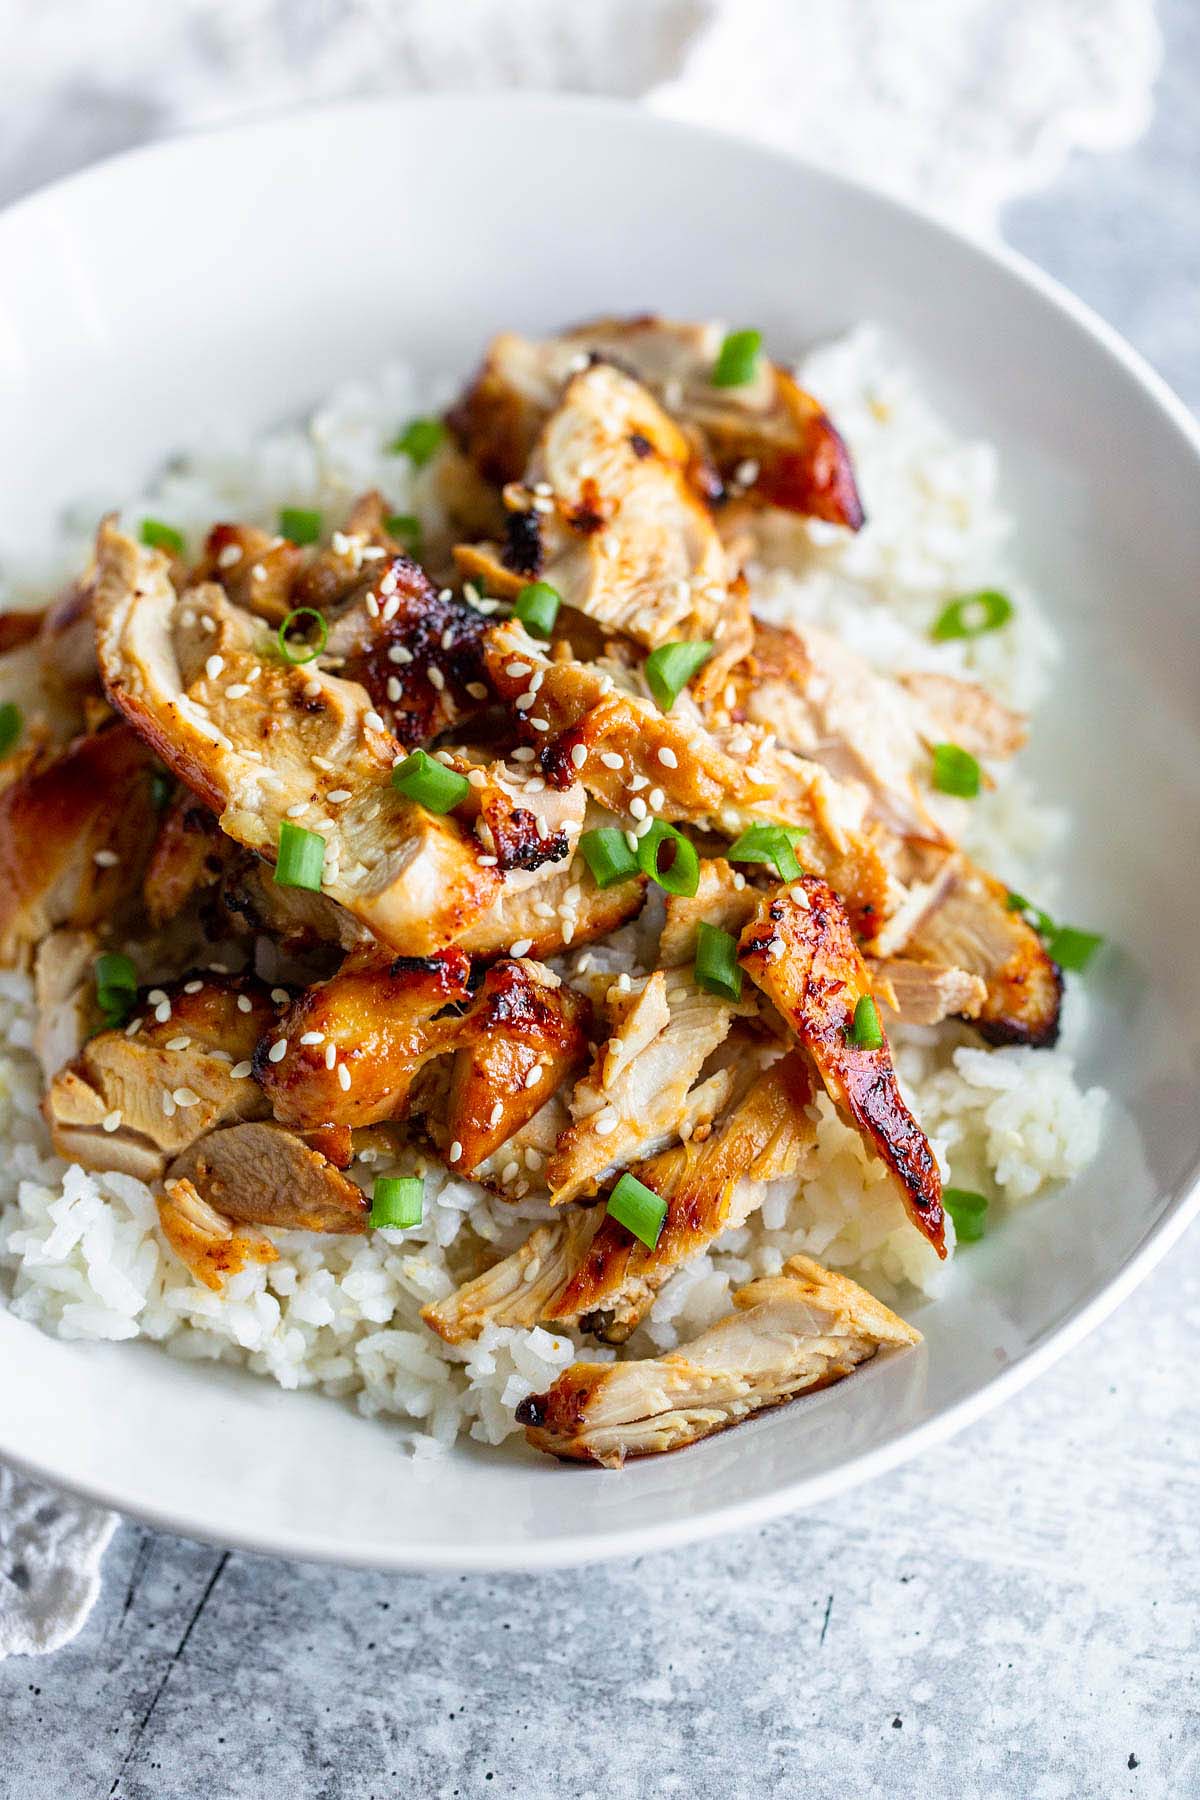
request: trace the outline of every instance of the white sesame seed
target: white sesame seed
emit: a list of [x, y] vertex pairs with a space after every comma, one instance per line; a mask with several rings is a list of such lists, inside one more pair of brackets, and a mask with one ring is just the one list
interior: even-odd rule
[[512, 958], [523, 958], [531, 950], [533, 940], [529, 938], [524, 938], [515, 941], [510, 947], [509, 953]]
[[640, 796], [634, 796], [629, 803], [629, 809], [632, 817], [637, 820], [643, 820], [647, 815], [647, 804]]
[[174, 1117], [176, 1110], [176, 1104], [173, 1095], [170, 1091], [164, 1090], [161, 1097], [162, 1111], [165, 1117], [170, 1118]]
[[652, 789], [647, 797], [649, 806], [653, 810], [658, 810], [664, 805], [665, 799], [664, 791], [659, 786]]
[[122, 1122], [122, 1113], [120, 1109], [115, 1109], [106, 1115], [102, 1122], [102, 1129], [107, 1133], [112, 1133], [119, 1129]]
[[549, 730], [549, 721], [544, 718], [535, 716], [530, 718], [528, 722], [532, 727], [540, 732], [544, 732]]
[[518, 696], [515, 702], [516, 707], [520, 710], [525, 710], [531, 706], [536, 698], [536, 690], [531, 687]]
[[527, 1168], [535, 1172], [541, 1169], [544, 1162], [544, 1158], [541, 1153], [531, 1146], [525, 1151], [525, 1160]]
[[140, 1016], [131, 1020], [125, 1027], [124, 1034], [125, 1038], [132, 1038], [140, 1029], [143, 1023], [143, 1018]]
[[603, 766], [611, 770], [616, 770], [623, 767], [624, 759], [620, 754], [610, 751], [605, 751], [600, 753], [600, 760]]
[[402, 685], [397, 677], [393, 676], [388, 678], [386, 686], [386, 694], [389, 701], [395, 703], [402, 697]]
[[400, 597], [392, 592], [385, 600], [380, 612], [381, 621], [386, 625], [396, 616], [400, 607]]
[[277, 986], [271, 990], [270, 997], [273, 1003], [277, 1005], [287, 1005], [290, 1001], [291, 997], [287, 990]]
[[757, 460], [746, 458], [734, 470], [735, 480], [743, 486], [748, 487], [754, 484], [758, 477], [760, 470], [760, 466]]
[[306, 697], [312, 699], [319, 698], [323, 692], [321, 682], [314, 676], [308, 680], [303, 690]]
[[492, 1107], [489, 1119], [489, 1125], [493, 1127], [500, 1123], [504, 1115], [504, 1104], [502, 1100], [497, 1100]]
[[172, 1010], [170, 1000], [164, 1000], [155, 1009], [154, 1016], [157, 1023], [165, 1023], [170, 1019]]
[[245, 683], [236, 683], [230, 685], [225, 691], [227, 698], [236, 700], [246, 696], [250, 691], [249, 686]]
[[481, 701], [487, 699], [489, 691], [486, 684], [477, 681], [473, 681], [466, 684], [466, 691], [473, 698]]
[[348, 1091], [351, 1085], [351, 1077], [348, 1065], [344, 1063], [338, 1067], [338, 1078], [339, 1084], [343, 1091]]
[[252, 1062], [248, 1059], [236, 1063], [230, 1070], [230, 1079], [239, 1080], [249, 1077], [252, 1072]]
[[186, 1109], [199, 1103], [199, 1097], [190, 1087], [181, 1086], [173, 1090], [172, 1097], [177, 1107]]
[[742, 873], [735, 871], [733, 875], [733, 885], [736, 891], [743, 891], [746, 885], [746, 878]]
[[98, 867], [107, 868], [116, 866], [120, 860], [117, 854], [111, 850], [104, 849], [95, 851], [93, 860]]
[[571, 750], [571, 759], [573, 766], [577, 769], [582, 769], [587, 762], [589, 753], [587, 746], [581, 743], [576, 743]]
[[524, 678], [532, 673], [532, 665], [522, 661], [516, 660], [505, 666], [505, 674], [515, 680]]
[[441, 670], [435, 665], [430, 665], [426, 671], [428, 680], [435, 690], [441, 692], [445, 687], [445, 678]]
[[535, 795], [544, 791], [546, 786], [545, 781], [539, 777], [534, 777], [527, 782], [525, 786], [525, 793], [529, 795]]
[[551, 514], [555, 509], [553, 498], [543, 495], [536, 495], [532, 501], [532, 509], [542, 514]]
[[286, 810], [286, 816], [289, 818], [296, 818], [300, 816], [308, 810], [309, 803], [305, 801], [292, 804]]
[[663, 766], [673, 769], [678, 768], [678, 760], [675, 751], [668, 746], [662, 746], [657, 753], [658, 760]]
[[281, 1038], [272, 1044], [268, 1053], [268, 1059], [273, 1063], [279, 1063], [287, 1053], [288, 1042], [287, 1038]]
[[498, 856], [485, 854], [479, 856], [477, 860], [480, 866], [493, 867], [498, 866]]
[[630, 850], [636, 852], [639, 840], [637, 833], [631, 830], [626, 830], [624, 834], [627, 845]]
[[165, 1048], [169, 1051], [183, 1051], [189, 1048], [192, 1041], [190, 1037], [186, 1036], [179, 1036], [167, 1041]]
[[389, 661], [396, 665], [410, 665], [414, 660], [411, 652], [403, 645], [396, 644], [391, 646], [387, 653]]
[[326, 797], [327, 803], [334, 804], [340, 804], [351, 798], [351, 790], [340, 788], [329, 791]]
[[539, 1085], [543, 1077], [544, 1071], [540, 1064], [535, 1064], [527, 1073], [524, 1079], [524, 1086], [528, 1091]]
[[535, 495], [549, 497], [553, 497], [553, 489], [551, 484], [545, 481], [540, 481], [535, 483], [532, 490]]
[[201, 615], [200, 620], [200, 624], [206, 633], [212, 633], [216, 628], [216, 622], [210, 614], [206, 613]]
[[619, 1116], [614, 1112], [609, 1110], [596, 1119], [594, 1127], [597, 1136], [606, 1136], [615, 1131], [619, 1123]]
[[631, 776], [629, 783], [630, 791], [636, 793], [641, 791], [649, 786], [649, 779], [644, 774], [636, 773]]
[[268, 574], [264, 564], [261, 561], [254, 564], [251, 570], [251, 576], [253, 580], [258, 581], [264, 580]]
[[231, 543], [224, 546], [216, 558], [218, 567], [225, 569], [233, 567], [242, 560], [244, 552], [241, 546], [235, 543]]
[[368, 711], [364, 716], [364, 722], [367, 726], [383, 732], [386, 728], [382, 719], [379, 714], [373, 711]]
[[207, 658], [205, 665], [205, 672], [209, 679], [216, 680], [222, 672], [225, 666], [223, 657], [218, 654], [213, 654]]
[[509, 1185], [517, 1178], [520, 1172], [519, 1164], [514, 1160], [506, 1164], [502, 1171], [501, 1178], [503, 1185]]
[[165, 991], [160, 987], [156, 987], [149, 990], [147, 996], [148, 1002], [152, 1004], [158, 1004], [164, 1001], [167, 997]]
[[298, 1040], [301, 1045], [308, 1046], [320, 1044], [324, 1042], [324, 1034], [315, 1030], [303, 1033]]
[[646, 817], [638, 822], [633, 829], [635, 838], [639, 840], [654, 828], [655, 821], [652, 814], [647, 813]]
[[449, 587], [445, 587], [438, 591], [438, 598], [441, 603], [446, 604], [452, 601], [453, 597], [453, 592]]
[[449, 1146], [448, 1155], [448, 1161], [453, 1164], [461, 1159], [463, 1151], [462, 1143], [455, 1139]]
[[336, 1045], [333, 1043], [327, 1043], [325, 1053], [325, 1065], [328, 1070], [332, 1070], [335, 1064], [337, 1055]]
[[236, 1002], [238, 1010], [244, 1013], [250, 1013], [253, 1009], [251, 1000], [249, 996], [244, 994], [239, 994]]
[[201, 979], [196, 979], [185, 984], [183, 992], [189, 995], [202, 991], [204, 984]]
[[537, 754], [532, 747], [523, 746], [516, 749], [512, 752], [512, 759], [516, 762], [524, 764], [532, 762]]

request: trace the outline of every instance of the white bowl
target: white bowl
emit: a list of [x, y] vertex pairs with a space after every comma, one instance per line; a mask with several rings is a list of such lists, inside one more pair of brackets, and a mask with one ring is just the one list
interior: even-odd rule
[[1044, 791], [1076, 808], [1070, 879], [1074, 909], [1118, 945], [1096, 978], [1097, 1022], [1081, 1073], [1117, 1095], [1099, 1160], [1074, 1190], [1009, 1219], [959, 1264], [949, 1296], [920, 1313], [924, 1348], [683, 1454], [608, 1474], [467, 1446], [431, 1464], [407, 1460], [387, 1423], [223, 1369], [182, 1364], [148, 1346], [66, 1345], [0, 1311], [0, 1455], [26, 1470], [174, 1530], [268, 1551], [385, 1567], [500, 1569], [554, 1564], [672, 1544], [827, 1499], [985, 1413], [1079, 1339], [1133, 1287], [1197, 1210], [1200, 966], [1193, 927], [1200, 712], [1200, 437], [1191, 419], [1144, 364], [1079, 304], [1012, 255], [981, 249], [886, 198], [742, 143], [595, 101], [470, 97], [349, 105], [167, 144], [105, 164], [16, 205], [0, 221], [0, 554], [45, 538], [72, 497], [132, 491], [162, 457], [232, 420], [255, 428], [297, 414], [347, 373], [368, 372], [399, 352], [451, 369], [468, 363], [498, 324], [538, 328], [599, 312], [645, 309], [755, 321], [786, 351], [870, 317], [897, 332], [935, 397], [962, 428], [999, 441], [1025, 569], [1049, 597], [1068, 646], [1056, 699], [1041, 717], [1030, 764]]

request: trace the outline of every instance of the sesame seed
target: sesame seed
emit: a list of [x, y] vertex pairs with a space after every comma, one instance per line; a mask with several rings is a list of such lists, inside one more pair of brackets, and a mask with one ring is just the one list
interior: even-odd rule
[[337, 1053], [335, 1044], [327, 1043], [325, 1053], [325, 1065], [328, 1070], [332, 1070], [335, 1064]]
[[162, 1111], [165, 1117], [170, 1118], [174, 1117], [176, 1110], [176, 1104], [172, 1092], [164, 1090], [161, 1097]]
[[528, 719], [532, 727], [541, 732], [549, 731], [549, 721], [544, 718], [535, 716]]
[[409, 665], [414, 661], [413, 656], [406, 646], [397, 644], [390, 647], [387, 653], [389, 661], [396, 665]]
[[111, 850], [103, 849], [95, 852], [93, 860], [98, 867], [107, 868], [116, 866], [120, 860], [117, 854]]
[[448, 1157], [448, 1161], [453, 1164], [461, 1159], [463, 1151], [461, 1141], [455, 1140], [449, 1145]]
[[663, 766], [673, 769], [678, 768], [678, 759], [675, 751], [668, 746], [662, 746], [657, 753], [658, 760]]
[[630, 791], [636, 793], [644, 789], [649, 786], [649, 779], [644, 774], [636, 773], [631, 776], [629, 783]]
[[479, 866], [494, 867], [498, 865], [498, 857], [494, 855], [489, 855], [485, 854], [478, 857]]
[[229, 686], [225, 691], [227, 698], [236, 700], [246, 696], [250, 690], [248, 685], [244, 683], [236, 683]]
[[501, 1178], [503, 1185], [509, 1185], [517, 1178], [520, 1172], [519, 1164], [514, 1160], [505, 1165], [502, 1172]]
[[648, 804], [652, 810], [657, 810], [663, 806], [665, 801], [665, 795], [663, 790], [658, 787], [653, 788], [648, 796]]
[[199, 1103], [199, 1097], [190, 1087], [181, 1086], [173, 1090], [172, 1097], [177, 1107], [186, 1109]]
[[248, 1059], [236, 1063], [230, 1070], [230, 1079], [239, 1080], [249, 1077], [252, 1072], [252, 1062]]
[[760, 471], [760, 466], [757, 460], [747, 458], [738, 465], [734, 472], [736, 481], [746, 487], [752, 486], [757, 479]]
[[165, 1048], [169, 1051], [183, 1051], [189, 1048], [192, 1041], [190, 1037], [185, 1035], [173, 1038], [166, 1043]]
[[510, 947], [509, 956], [518, 959], [527, 955], [531, 948], [533, 940], [529, 938], [524, 938], [515, 941]]
[[535, 495], [549, 497], [553, 497], [553, 489], [550, 483], [543, 481], [535, 483], [532, 490]]
[[210, 614], [205, 613], [200, 616], [200, 624], [206, 633], [212, 633], [216, 628], [216, 622]]
[[445, 587], [438, 591], [438, 599], [443, 604], [449, 604], [453, 599], [453, 592], [449, 587]]
[[520, 710], [525, 710], [533, 704], [536, 697], [536, 689], [531, 687], [518, 696], [515, 702], [516, 707]]
[[594, 1128], [597, 1135], [606, 1136], [615, 1131], [619, 1123], [618, 1115], [614, 1112], [609, 1110], [596, 1119]]
[[502, 1100], [497, 1100], [492, 1107], [489, 1119], [489, 1125], [493, 1127], [500, 1123], [504, 1115], [504, 1104]]
[[132, 1038], [140, 1029], [143, 1022], [143, 1018], [139, 1016], [131, 1020], [125, 1027], [124, 1034], [126, 1038]]
[[486, 684], [477, 681], [473, 681], [466, 684], [466, 691], [473, 698], [481, 701], [487, 699], [489, 690]]
[[351, 1085], [351, 1077], [349, 1067], [344, 1063], [338, 1067], [338, 1078], [339, 1084], [343, 1091], [348, 1091]]
[[637, 833], [631, 830], [626, 830], [624, 834], [627, 845], [630, 850], [636, 852], [638, 844], [638, 837]]
[[299, 1039], [301, 1045], [308, 1046], [320, 1044], [324, 1042], [324, 1034], [317, 1031], [309, 1031], [302, 1034]]
[[288, 1042], [287, 1038], [281, 1038], [272, 1044], [268, 1053], [268, 1060], [274, 1063], [280, 1062], [287, 1052]]
[[543, 495], [536, 495], [532, 501], [532, 509], [542, 514], [550, 514], [555, 510], [553, 498]]
[[115, 1109], [106, 1115], [102, 1122], [102, 1129], [109, 1134], [118, 1130], [122, 1122], [122, 1113], [120, 1109]]
[[189, 995], [202, 991], [204, 984], [201, 979], [196, 979], [185, 984], [183, 992]]
[[576, 743], [571, 750], [571, 759], [573, 766], [577, 769], [582, 769], [588, 759], [588, 747], [581, 743]]
[[396, 702], [402, 697], [402, 687], [398, 677], [390, 676], [386, 685], [386, 694], [389, 702]]
[[640, 821], [646, 817], [648, 809], [645, 801], [639, 796], [634, 796], [629, 803], [629, 809], [633, 818]]
[[534, 749], [530, 747], [519, 747], [512, 752], [512, 757], [514, 761], [522, 764], [531, 762], [535, 759], [536, 753]]
[[237, 997], [236, 1003], [238, 1010], [244, 1013], [250, 1013], [252, 1010], [252, 1002], [249, 996], [242, 994]]
[[546, 786], [545, 781], [539, 777], [534, 777], [527, 782], [525, 786], [525, 794], [534, 795], [544, 791]]
[[165, 1000], [167, 997], [164, 991], [161, 987], [157, 987], [150, 990], [147, 995], [148, 1002], [152, 1004], [158, 1004]]
[[340, 788], [329, 791], [326, 797], [327, 802], [331, 804], [340, 804], [351, 798], [351, 790]]
[[544, 1071], [540, 1064], [535, 1064], [527, 1073], [524, 1079], [524, 1087], [529, 1090], [539, 1085], [543, 1077]]
[[652, 814], [647, 813], [646, 818], [639, 820], [633, 829], [635, 838], [639, 840], [643, 837], [653, 828], [655, 821]]
[[435, 665], [431, 664], [426, 671], [428, 680], [435, 690], [441, 692], [445, 687], [445, 678], [441, 670]]
[[266, 579], [267, 571], [264, 564], [261, 561], [254, 564], [251, 570], [251, 576], [253, 580], [260, 581]]
[[225, 666], [223, 657], [218, 654], [213, 654], [207, 658], [205, 665], [205, 672], [209, 679], [216, 680], [222, 672]]
[[154, 1016], [157, 1023], [165, 1023], [170, 1019], [172, 1010], [170, 1000], [164, 1000], [155, 1009]]
[[289, 818], [297, 818], [307, 811], [309, 803], [305, 801], [292, 804], [286, 810], [286, 816]]
[[222, 548], [216, 559], [218, 567], [225, 569], [233, 567], [242, 560], [244, 552], [241, 546], [235, 543], [231, 543]]
[[527, 1168], [535, 1172], [541, 1169], [544, 1162], [544, 1158], [541, 1153], [531, 1146], [525, 1151], [525, 1160]]
[[270, 997], [272, 1001], [277, 1005], [287, 1005], [290, 1001], [291, 997], [287, 990], [277, 986], [271, 990]]
[[331, 534], [331, 547], [338, 555], [343, 555], [351, 550], [351, 541], [347, 535], [338, 529]]
[[386, 728], [383, 720], [378, 713], [369, 710], [364, 716], [364, 722], [367, 726], [383, 732]]
[[313, 699], [319, 698], [323, 691], [321, 683], [315, 676], [308, 680], [303, 690], [306, 697]]
[[600, 756], [601, 764], [612, 771], [623, 767], [624, 759], [620, 754], [609, 751], [603, 751]]
[[742, 873], [735, 871], [733, 875], [733, 885], [736, 891], [743, 891], [746, 885], [746, 878]]
[[532, 673], [532, 665], [522, 661], [516, 660], [505, 666], [505, 674], [514, 679], [521, 679]]

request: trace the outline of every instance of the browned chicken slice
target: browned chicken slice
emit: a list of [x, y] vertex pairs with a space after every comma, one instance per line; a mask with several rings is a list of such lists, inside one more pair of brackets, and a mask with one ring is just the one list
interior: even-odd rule
[[870, 979], [843, 906], [827, 882], [809, 876], [766, 897], [743, 932], [738, 953], [743, 966], [789, 1024], [811, 1056], [830, 1098], [845, 1112], [888, 1169], [913, 1223], [944, 1257], [944, 1223], [939, 1172], [931, 1148], [900, 1094], [885, 1035], [879, 1047], [869, 1048], [848, 1041], [859, 1000], [870, 996]]
[[494, 339], [480, 370], [447, 419], [458, 440], [486, 479], [499, 485], [519, 478], [544, 420], [573, 371], [592, 355], [614, 361], [651, 389], [670, 413], [694, 428], [728, 484], [763, 502], [857, 529], [864, 520], [848, 452], [822, 408], [784, 369], [761, 358], [754, 380], [739, 387], [715, 388], [711, 379], [722, 341], [722, 328], [712, 324], [687, 324], [646, 315], [628, 319], [602, 319], [541, 343], [507, 332]]
[[723, 858], [701, 858], [698, 887], [694, 896], [668, 895], [665, 904], [665, 918], [659, 944], [659, 961], [668, 968], [694, 963], [699, 927], [703, 921], [737, 937], [758, 906], [762, 894], [747, 882], [745, 875]]
[[979, 758], [1005, 759], [1017, 753], [1027, 742], [1026, 718], [1008, 707], [977, 683], [940, 673], [924, 672], [900, 675], [899, 684], [915, 702], [927, 742], [952, 742]]
[[[660, 1148], [697, 1120], [690, 1100], [704, 1065], [726, 1036], [736, 1014], [753, 1009], [704, 992], [681, 974], [669, 980], [661, 971], [650, 978], [650, 984], [660, 984], [667, 1010], [667, 1020], [649, 1035], [640, 1008], [631, 1009], [595, 1055], [590, 1071], [577, 1083], [568, 1105], [574, 1122], [561, 1137], [545, 1174], [555, 1204], [561, 1204], [595, 1190], [605, 1172]], [[704, 1096], [700, 1117], [713, 1118], [729, 1090], [720, 1077]], [[632, 1034], [641, 1047], [626, 1056], [622, 1034]]]
[[[711, 515], [689, 482], [692, 447], [643, 386], [612, 365], [596, 364], [571, 378], [533, 448], [523, 483], [506, 489], [505, 499], [514, 520], [506, 545], [459, 546], [455, 556], [467, 577], [482, 580], [490, 593], [514, 594], [533, 573], [550, 583], [571, 610], [648, 648], [679, 639], [749, 641], [749, 616], [744, 591], [731, 592], [726, 554]], [[520, 567], [513, 553], [514, 534], [520, 544], [537, 545], [537, 565]]]
[[234, 847], [222, 834], [213, 814], [185, 788], [171, 798], [159, 824], [143, 880], [143, 897], [151, 926], [160, 927], [177, 916], [197, 892], [216, 884], [228, 868]]
[[277, 1012], [263, 985], [250, 976], [192, 976], [192, 978], [146, 994], [130, 1028], [103, 1031], [87, 1041], [78, 1056], [52, 1080], [43, 1105], [57, 1152], [94, 1170], [119, 1170], [149, 1182], [161, 1176], [169, 1161], [202, 1135], [227, 1122], [268, 1116], [269, 1104], [251, 1075], [250, 1062], [257, 1041]]
[[937, 1024], [950, 1017], [976, 1019], [987, 1001], [987, 988], [982, 979], [962, 969], [903, 958], [879, 959], [867, 958], [867, 967], [874, 993], [905, 1023], [923, 1025]]
[[365, 1232], [371, 1204], [366, 1194], [318, 1151], [278, 1124], [253, 1122], [232, 1125], [210, 1133], [178, 1156], [169, 1169], [171, 1181], [189, 1181], [212, 1208], [237, 1224], [357, 1235]]
[[536, 881], [522, 887], [508, 883], [493, 908], [465, 929], [456, 940], [456, 947], [477, 956], [491, 956], [520, 945], [523, 954], [541, 960], [557, 955], [567, 947], [583, 945], [606, 936], [639, 914], [645, 901], [648, 878], [639, 875], [601, 890], [579, 859], [541, 873]]
[[155, 825], [151, 786], [151, 759], [135, 732], [121, 724], [76, 740], [60, 753], [37, 754], [15, 780], [0, 788], [0, 963], [10, 964], [56, 926], [88, 927], [113, 918], [137, 888]]
[[321, 893], [275, 883], [271, 866], [252, 854], [241, 851], [225, 839], [230, 855], [214, 900], [214, 912], [222, 928], [236, 935], [266, 935], [290, 954], [300, 954], [326, 946], [347, 951], [375, 941], [370, 934], [349, 912]]
[[623, 1342], [648, 1310], [658, 1290], [676, 1269], [730, 1227], [742, 1224], [762, 1200], [762, 1183], [797, 1173], [815, 1140], [815, 1125], [807, 1110], [813, 1091], [807, 1060], [795, 1051], [763, 1071], [734, 1110], [707, 1135], [670, 1148], [632, 1169], [637, 1179], [669, 1202], [657, 1245], [650, 1250], [600, 1207], [567, 1209], [560, 1222], [537, 1227], [519, 1250], [445, 1299], [426, 1308], [422, 1316], [445, 1340], [456, 1343], [478, 1335], [486, 1324], [529, 1327], [541, 1322], [576, 1325], [611, 1342]]
[[36, 1017], [33, 1046], [47, 1084], [77, 1054], [87, 1038], [101, 1023], [95, 987], [95, 964], [100, 945], [94, 932], [63, 928], [52, 932], [37, 946], [33, 968]]
[[493, 627], [486, 654], [493, 687], [514, 709], [524, 732], [537, 744], [541, 768], [548, 780], [561, 783], [577, 777], [596, 800], [620, 816], [646, 816], [710, 826], [733, 838], [755, 823], [784, 823], [804, 829], [803, 862], [826, 876], [846, 898], [856, 922], [872, 930], [890, 911], [892, 883], [883, 858], [867, 832], [864, 793], [838, 781], [822, 766], [781, 752], [743, 726], [728, 734], [724, 744], [681, 702], [666, 716], [651, 702], [621, 688], [606, 670], [563, 657], [551, 660], [515, 620]]
[[655, 1359], [604, 1364], [574, 1362], [546, 1393], [522, 1400], [515, 1413], [531, 1445], [564, 1459], [618, 1467], [628, 1458], [679, 1449], [804, 1392], [832, 1384], [883, 1349], [918, 1344], [921, 1334], [854, 1283], [801, 1255], [789, 1259], [779, 1275], [757, 1279], [733, 1295], [734, 1310], [680, 1349]]
[[272, 626], [278, 627], [297, 603], [292, 597], [292, 589], [306, 560], [304, 550], [284, 537], [247, 524], [224, 522], [214, 525], [208, 535], [202, 557], [190, 573], [190, 585], [218, 583], [232, 604], [257, 616]]
[[261, 1231], [247, 1225], [234, 1226], [229, 1219], [212, 1207], [197, 1191], [191, 1181], [181, 1179], [169, 1182], [165, 1192], [157, 1200], [161, 1230], [174, 1251], [203, 1285], [220, 1293], [228, 1279], [250, 1263], [268, 1264], [279, 1259], [276, 1247]]
[[141, 548], [107, 524], [100, 533], [96, 607], [100, 661], [109, 696], [182, 780], [219, 815], [222, 830], [240, 844], [274, 860], [281, 824], [290, 819], [325, 839], [322, 891], [347, 909], [384, 943], [416, 955], [439, 949], [483, 916], [503, 891], [505, 878], [462, 822], [406, 800], [390, 783], [399, 748], [358, 683], [259, 655], [258, 628], [249, 614], [231, 606], [215, 584], [175, 595], [163, 556]]

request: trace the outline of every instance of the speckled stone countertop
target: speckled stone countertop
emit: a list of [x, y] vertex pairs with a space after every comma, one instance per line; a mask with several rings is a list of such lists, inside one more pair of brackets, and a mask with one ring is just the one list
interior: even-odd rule
[[[1200, 1795], [1200, 1450], [1200, 1233], [1194, 1231], [1110, 1322], [1007, 1408], [911, 1466], [827, 1507], [750, 1534], [618, 1565], [531, 1577], [388, 1577], [273, 1562], [123, 1526], [107, 1557], [103, 1598], [79, 1639], [54, 1658], [0, 1662], [0, 1794], [13, 1800], [356, 1800], [393, 1795], [728, 1799], [769, 1794], [832, 1800], [1116, 1800], [1184, 1800]], [[1078, 158], [1049, 193], [1010, 212], [1005, 234], [1126, 332], [1195, 407], [1200, 401], [1200, 18], [1192, 0], [1164, 7], [1169, 49], [1155, 125], [1136, 150], [1106, 159]]]

